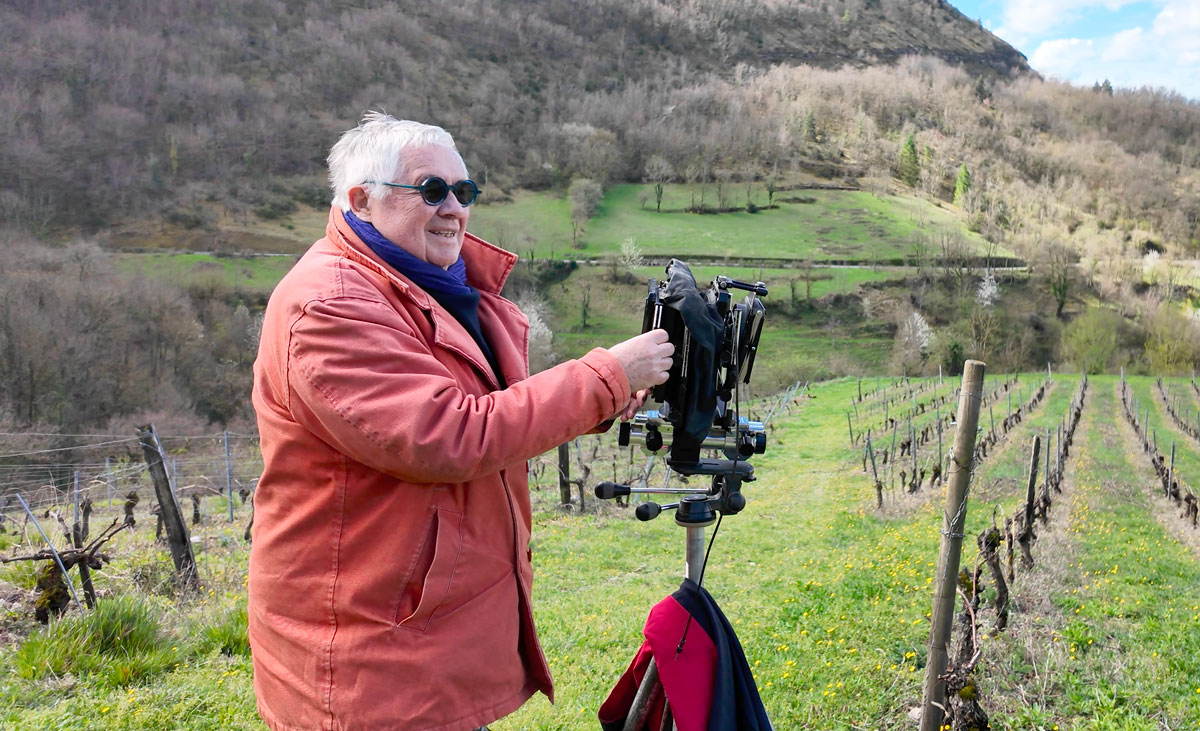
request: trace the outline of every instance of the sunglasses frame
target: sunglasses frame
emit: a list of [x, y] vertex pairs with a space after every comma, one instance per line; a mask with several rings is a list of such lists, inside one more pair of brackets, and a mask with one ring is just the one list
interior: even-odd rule
[[[377, 184], [391, 187], [418, 191], [423, 201], [428, 205], [439, 206], [452, 194], [463, 207], [467, 207], [477, 200], [481, 191], [477, 184], [471, 179], [463, 179], [452, 184], [438, 176], [430, 176], [422, 181], [419, 185], [410, 185], [380, 181], [364, 181], [364, 184]], [[440, 199], [433, 201], [428, 196], [428, 186], [432, 183], [437, 183], [444, 186], [445, 193]], [[463, 201], [456, 189], [465, 185], [469, 185], [468, 189], [472, 194], [469, 200]]]

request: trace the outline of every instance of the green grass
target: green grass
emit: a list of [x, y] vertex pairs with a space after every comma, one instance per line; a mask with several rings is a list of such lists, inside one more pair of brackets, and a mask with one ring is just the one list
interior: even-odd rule
[[[985, 252], [982, 238], [967, 230], [960, 215], [917, 198], [875, 195], [858, 191], [797, 191], [779, 194], [777, 198], [803, 197], [812, 203], [780, 202], [777, 208], [752, 213], [746, 212], [744, 185], [731, 186], [730, 205], [742, 206], [742, 210], [719, 214], [684, 213], [679, 210], [691, 204], [691, 189], [683, 185], [666, 185], [663, 213], [654, 212], [652, 199], [646, 208], [637, 199], [647, 187], [631, 183], [610, 186], [595, 217], [587, 225], [579, 249], [573, 249], [569, 201], [546, 193], [522, 193], [510, 203], [483, 205], [472, 212], [471, 231], [523, 254], [532, 251], [536, 257], [585, 258], [618, 252], [624, 239], [633, 237], [645, 255], [716, 258], [759, 258], [870, 261], [908, 256], [918, 235], [943, 230], [958, 232], [976, 254]], [[715, 186], [707, 186], [706, 203], [716, 205]], [[761, 190], [756, 197], [764, 205], [766, 196]]]
[[[745, 488], [749, 506], [721, 526], [705, 582], [737, 630], [777, 729], [908, 729], [907, 709], [920, 701], [943, 497], [927, 489], [902, 504], [891, 495], [883, 513], [875, 513], [870, 478], [861, 472], [859, 448], [847, 445], [844, 412], [858, 385], [853, 378], [821, 384], [773, 424], [767, 453], [755, 459], [759, 479]], [[1200, 561], [1153, 517], [1154, 481], [1144, 455], [1124, 438], [1112, 377], [1094, 377], [1068, 468], [1068, 488], [1054, 506], [1054, 524], [1039, 529], [1035, 569], [1018, 573], [1009, 632], [998, 636], [986, 630], [979, 673], [981, 699], [997, 729], [1144, 729], [1195, 727], [1200, 717]], [[534, 497], [535, 619], [556, 680], [558, 703], [553, 707], [540, 696], [492, 727], [498, 731], [595, 728], [595, 711], [633, 655], [648, 608], [679, 585], [684, 550], [683, 531], [667, 519], [640, 524], [625, 510], [606, 505], [600, 513], [565, 514], [554, 508], [556, 489], [548, 479]], [[16, 728], [152, 729], [165, 727], [258, 729], [248, 662], [241, 644], [246, 549], [236, 537], [246, 516], [242, 507], [232, 526], [219, 515], [194, 531], [204, 541], [198, 559], [206, 590], [188, 598], [137, 594], [162, 631], [151, 647], [178, 647], [179, 661], [118, 686], [91, 672], [34, 679], [16, 673], [12, 651], [0, 660], [5, 686], [0, 723]], [[973, 565], [975, 535], [991, 524], [993, 505], [1010, 514], [1019, 502], [1030, 436], [1062, 416], [1078, 380], [1064, 373], [1042, 403], [979, 468], [968, 511], [963, 566]], [[108, 603], [130, 590], [129, 574], [149, 560], [130, 560], [129, 553], [164, 555], [150, 540], [151, 525], [114, 541], [115, 560], [97, 579]], [[984, 604], [981, 625], [990, 626], [992, 609]], [[1024, 374], [1024, 386], [1038, 381], [1042, 374]], [[68, 627], [81, 618], [68, 616], [55, 627]]]
[[510, 202], [489, 204], [484, 194], [477, 205], [472, 206], [468, 229], [489, 242], [525, 257], [532, 251], [538, 258], [549, 258], [553, 249], [554, 258], [570, 258], [572, 235], [570, 204], [565, 198], [548, 193], [521, 192], [514, 195]]
[[179, 646], [160, 625], [158, 614], [144, 600], [131, 596], [117, 596], [98, 603], [95, 611], [69, 617], [53, 623], [26, 639], [11, 660], [12, 671], [23, 680], [34, 681], [71, 674], [88, 678], [98, 688], [122, 687], [171, 668], [180, 660]]
[[222, 257], [206, 254], [167, 252], [140, 254], [125, 253], [116, 255], [118, 264], [123, 270], [185, 287], [216, 283], [233, 289], [265, 295], [270, 293], [278, 282], [295, 263], [298, 257], [292, 255], [243, 257]]

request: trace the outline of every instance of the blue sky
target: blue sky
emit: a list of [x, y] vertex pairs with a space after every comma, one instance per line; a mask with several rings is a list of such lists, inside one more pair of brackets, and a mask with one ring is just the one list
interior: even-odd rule
[[984, 26], [1025, 54], [1033, 68], [1045, 76], [1089, 86], [1106, 78], [1116, 87], [1166, 87], [1200, 102], [1200, 0], [950, 0], [965, 16], [981, 20]]

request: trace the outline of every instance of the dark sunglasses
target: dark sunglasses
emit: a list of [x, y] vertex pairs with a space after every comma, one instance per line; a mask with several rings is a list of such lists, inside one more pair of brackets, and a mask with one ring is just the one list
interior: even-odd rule
[[452, 193], [459, 203], [464, 207], [469, 206], [476, 200], [481, 191], [474, 181], [467, 179], [461, 180], [453, 184], [448, 183], [440, 177], [429, 177], [418, 185], [409, 185], [379, 181], [364, 181], [364, 184], [380, 184], [385, 186], [419, 191], [423, 201], [429, 205], [438, 206]]

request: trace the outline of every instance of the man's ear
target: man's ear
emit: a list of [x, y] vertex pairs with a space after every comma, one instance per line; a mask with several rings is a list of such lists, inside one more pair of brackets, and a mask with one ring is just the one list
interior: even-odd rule
[[363, 186], [353, 186], [348, 191], [348, 196], [351, 212], [359, 219], [365, 221], [370, 221], [370, 213], [368, 209], [368, 194]]

